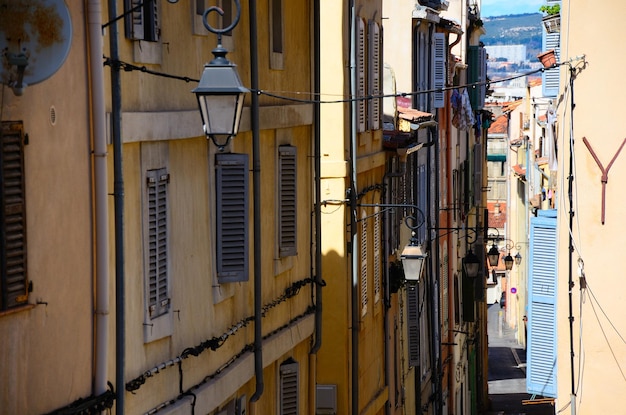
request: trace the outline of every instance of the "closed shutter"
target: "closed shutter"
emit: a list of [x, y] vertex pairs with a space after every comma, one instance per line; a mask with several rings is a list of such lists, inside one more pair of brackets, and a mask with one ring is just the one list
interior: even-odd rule
[[531, 218], [530, 229], [530, 268], [528, 284], [528, 350], [527, 389], [528, 393], [551, 397], [556, 397], [557, 388], [556, 379], [557, 362], [556, 335], [557, 258], [556, 239], [556, 210], [539, 211], [540, 216]]
[[483, 184], [482, 180], [483, 162], [484, 158], [483, 153], [483, 147], [481, 143], [476, 143], [473, 150], [474, 154], [473, 162], [474, 166], [473, 199], [474, 206], [480, 206], [482, 195]]
[[379, 303], [381, 296], [381, 241], [381, 219], [380, 208], [376, 206], [374, 217], [373, 242], [373, 253], [374, 257], [373, 260], [374, 282], [374, 303]]
[[167, 247], [168, 243], [167, 220], [168, 191], [169, 175], [165, 169], [147, 171], [148, 215], [148, 312], [151, 319], [167, 313], [170, 306], [169, 292]]
[[1, 290], [0, 311], [26, 303], [28, 298], [27, 260], [25, 194], [23, 127], [22, 122], [4, 122], [2, 126], [1, 136], [2, 153], [0, 160], [0, 185], [2, 194], [0, 202], [1, 208], [0, 213], [1, 259], [0, 292]]
[[365, 24], [362, 18], [357, 18], [357, 41], [356, 52], [357, 80], [356, 103], [358, 112], [357, 127], [359, 132], [362, 132], [366, 130], [366, 104], [365, 100], [366, 92], [366, 59], [365, 36]]
[[280, 257], [293, 256], [297, 254], [297, 205], [296, 190], [297, 186], [296, 153], [296, 147], [290, 146], [279, 146], [279, 187], [278, 191], [279, 203], [278, 209], [279, 221], [279, 253]]
[[468, 72], [468, 82], [471, 84], [476, 84], [469, 87], [468, 92], [473, 110], [479, 110], [484, 107], [486, 88], [486, 49], [482, 46], [469, 46], [468, 53], [468, 59], [469, 63]]
[[415, 367], [420, 364], [420, 329], [419, 306], [419, 287], [418, 283], [409, 283], [406, 285], [407, 307], [407, 329], [409, 366]]
[[434, 43], [433, 54], [433, 88], [436, 91], [433, 95], [433, 104], [434, 108], [443, 108], [445, 104], [444, 93], [443, 88], [445, 87], [446, 77], [446, 51], [445, 34], [441, 33], [435, 33], [433, 39]]
[[442, 317], [443, 335], [445, 339], [448, 334], [449, 324], [449, 271], [448, 269], [449, 265], [448, 252], [447, 245], [444, 245], [442, 249], [441, 277], [442, 283], [442, 309], [440, 314]]
[[299, 364], [291, 359], [280, 365], [280, 415], [295, 415], [299, 414], [299, 375]]
[[248, 260], [249, 228], [248, 224], [249, 214], [248, 210], [249, 202], [248, 189], [249, 185], [248, 164], [248, 154], [217, 153], [215, 157], [216, 163], [216, 224], [217, 232], [216, 255], [218, 283], [248, 281]]
[[365, 210], [363, 210], [361, 216], [361, 239], [360, 250], [361, 272], [360, 278], [361, 284], [361, 315], [363, 316], [367, 313], [368, 305], [368, 234], [367, 236], [368, 228], [367, 224], [368, 222], [368, 218]]
[[369, 94], [371, 98], [369, 100], [369, 116], [370, 130], [376, 130], [380, 129], [380, 118], [381, 92], [381, 45], [380, 28], [377, 22], [369, 21], [369, 69], [368, 73], [369, 77]]

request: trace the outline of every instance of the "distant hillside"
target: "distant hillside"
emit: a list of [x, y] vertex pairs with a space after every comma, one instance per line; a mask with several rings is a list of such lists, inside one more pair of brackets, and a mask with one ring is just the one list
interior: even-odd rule
[[509, 15], [493, 17], [483, 18], [484, 27], [487, 33], [481, 37], [481, 41], [487, 46], [498, 45], [511, 45], [524, 44], [527, 48], [527, 60], [534, 60], [537, 54], [541, 53], [542, 41], [542, 13], [528, 13], [530, 14]]

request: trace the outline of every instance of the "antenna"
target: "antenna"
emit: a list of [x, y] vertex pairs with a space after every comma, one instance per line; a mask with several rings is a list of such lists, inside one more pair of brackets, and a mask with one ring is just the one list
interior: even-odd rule
[[12, 0], [0, 4], [0, 82], [11, 87], [16, 96], [21, 96], [27, 85], [32, 85], [46, 80], [56, 72], [64, 62], [69, 52], [72, 36], [72, 29], [69, 11], [64, 0]]

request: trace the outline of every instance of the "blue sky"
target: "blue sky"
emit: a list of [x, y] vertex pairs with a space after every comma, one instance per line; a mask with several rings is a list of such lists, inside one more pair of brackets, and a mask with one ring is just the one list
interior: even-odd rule
[[539, 7], [545, 3], [545, 0], [482, 0], [481, 17], [502, 16], [500, 15], [517, 14], [539, 12]]

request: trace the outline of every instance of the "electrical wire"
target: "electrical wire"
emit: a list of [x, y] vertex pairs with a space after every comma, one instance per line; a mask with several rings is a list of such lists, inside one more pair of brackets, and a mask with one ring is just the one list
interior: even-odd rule
[[[543, 72], [547, 69], [542, 67], [538, 69], [513, 76], [496, 80], [489, 80], [458, 85], [416, 91], [391, 94], [383, 94], [344, 98], [331, 100], [295, 98], [273, 92], [260, 89], [250, 89], [250, 91], [259, 95], [264, 95], [274, 98], [293, 102], [311, 104], [331, 104], [355, 102], [368, 100], [385, 98], [404, 97], [425, 94], [438, 93], [451, 90], [456, 90], [470, 87], [474, 88], [478, 86], [488, 85], [505, 82], [529, 76], [538, 73]], [[174, 75], [149, 69], [145, 66], [139, 66], [119, 60], [114, 60], [109, 57], [104, 56], [104, 65], [116, 67], [127, 72], [138, 71], [152, 75], [190, 82], [200, 82], [197, 79], [185, 76]], [[308, 92], [296, 91], [282, 91], [283, 94], [304, 95], [302, 94], [317, 95]], [[563, 62], [555, 65], [553, 67], [561, 66], [569, 62]], [[346, 96], [337, 94], [333, 96]]]

